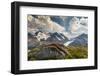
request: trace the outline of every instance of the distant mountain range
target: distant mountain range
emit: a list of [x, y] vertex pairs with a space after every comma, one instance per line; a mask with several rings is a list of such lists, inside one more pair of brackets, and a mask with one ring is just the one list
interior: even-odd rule
[[[73, 39], [69, 41], [65, 43], [66, 46], [86, 46], [88, 45], [88, 38], [87, 34], [84, 34], [84, 33], [78, 36], [79, 37], [73, 38]], [[70, 43], [67, 45], [68, 42]]]

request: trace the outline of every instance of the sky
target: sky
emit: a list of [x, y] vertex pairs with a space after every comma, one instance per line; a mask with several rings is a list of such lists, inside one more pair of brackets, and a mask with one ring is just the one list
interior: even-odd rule
[[66, 36], [70, 38], [72, 38], [79, 35], [83, 33], [87, 34], [88, 32], [88, 17], [73, 16], [52, 16], [38, 15], [29, 15], [27, 16], [28, 20], [28, 28], [36, 30], [37, 29], [41, 30], [39, 31], [49, 32], [53, 32], [51, 33], [57, 32], [62, 33]]

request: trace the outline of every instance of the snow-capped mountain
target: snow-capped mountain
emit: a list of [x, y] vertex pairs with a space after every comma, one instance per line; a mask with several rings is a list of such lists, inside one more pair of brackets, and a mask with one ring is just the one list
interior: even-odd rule
[[[64, 34], [56, 32], [52, 33], [48, 32], [37, 31], [37, 33], [36, 31], [34, 37], [36, 37], [39, 41], [43, 40], [50, 41], [59, 41], [64, 42], [68, 41], [68, 39]], [[30, 34], [29, 35], [30, 37]]]
[[61, 42], [63, 43], [68, 41], [68, 38], [61, 33], [56, 32], [54, 33], [50, 33], [50, 37], [48, 37], [47, 41], [51, 41], [58, 42], [56, 41]]
[[88, 44], [88, 38], [87, 34], [83, 34], [85, 33], [82, 34], [77, 37], [73, 39], [72, 38], [72, 42], [68, 45], [71, 46], [87, 46]]

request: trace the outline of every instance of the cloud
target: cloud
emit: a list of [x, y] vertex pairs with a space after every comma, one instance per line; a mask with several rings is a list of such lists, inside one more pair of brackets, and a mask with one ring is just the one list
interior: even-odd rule
[[42, 31], [53, 32], [61, 32], [65, 30], [66, 29], [59, 24], [51, 20], [50, 16], [37, 16], [37, 18], [33, 17], [35, 16], [28, 15], [28, 24], [29, 28], [34, 29], [38, 29]]
[[[28, 31], [32, 30], [34, 32], [36, 30], [38, 30], [48, 32], [53, 32], [51, 33], [55, 32], [59, 32], [62, 33], [67, 37], [70, 39], [71, 38], [77, 37], [79, 35], [83, 33], [87, 34], [88, 32], [88, 18], [86, 17], [78, 17], [68, 16], [66, 17], [62, 16], [58, 16], [62, 19], [66, 21], [63, 22], [65, 22], [65, 26], [61, 26], [63, 25], [57, 23], [57, 22], [52, 20], [51, 17], [52, 16], [36, 16], [28, 15], [27, 20], [28, 18]], [[69, 30], [66, 30], [67, 29]]]
[[79, 34], [86, 33], [87, 35], [88, 27], [88, 19], [87, 18], [83, 18], [83, 17], [79, 19], [80, 18], [75, 17], [74, 16], [70, 22], [70, 25], [69, 32], [73, 34]]
[[79, 23], [79, 19], [77, 17], [73, 17], [69, 24], [70, 24], [70, 25], [69, 29], [71, 33], [75, 33], [80, 27]]
[[88, 18], [86, 18], [82, 17], [80, 20], [80, 24], [84, 26], [88, 26]]

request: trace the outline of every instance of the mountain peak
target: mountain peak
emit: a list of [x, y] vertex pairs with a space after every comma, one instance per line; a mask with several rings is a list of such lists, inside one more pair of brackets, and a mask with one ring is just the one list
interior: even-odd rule
[[54, 32], [55, 33], [51, 33], [49, 38], [47, 40], [49, 41], [61, 43], [66, 43], [64, 42], [68, 41], [68, 38], [63, 35], [62, 33]]

